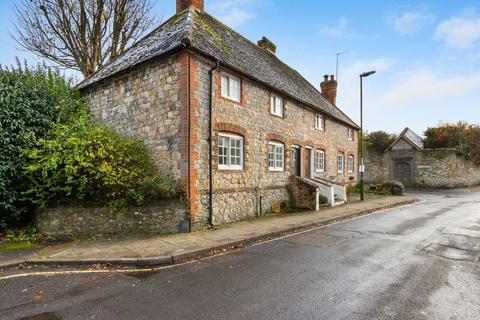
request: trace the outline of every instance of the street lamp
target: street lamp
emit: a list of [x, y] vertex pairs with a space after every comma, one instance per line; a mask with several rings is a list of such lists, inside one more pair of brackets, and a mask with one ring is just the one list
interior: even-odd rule
[[364, 164], [363, 147], [363, 78], [367, 77], [377, 72], [375, 71], [369, 71], [361, 74], [360, 75], [360, 120], [361, 124], [360, 145], [360, 154], [361, 162], [359, 170], [360, 172], [360, 198], [362, 202], [364, 199], [364, 174], [365, 168]]

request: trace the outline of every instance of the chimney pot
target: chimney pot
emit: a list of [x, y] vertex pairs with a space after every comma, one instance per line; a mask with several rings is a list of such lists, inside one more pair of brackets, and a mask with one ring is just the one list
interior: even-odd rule
[[333, 104], [336, 105], [337, 87], [337, 82], [335, 79], [334, 75], [330, 75], [330, 78], [328, 75], [324, 75], [324, 81], [320, 84], [321, 90], [322, 95]]
[[181, 12], [182, 12], [190, 7], [194, 7], [202, 11], [204, 10], [204, 0], [176, 0], [176, 10], [177, 14]]
[[262, 39], [257, 42], [258, 46], [265, 50], [266, 51], [272, 54], [274, 54], [276, 53], [276, 49], [277, 47], [271, 40], [264, 36]]

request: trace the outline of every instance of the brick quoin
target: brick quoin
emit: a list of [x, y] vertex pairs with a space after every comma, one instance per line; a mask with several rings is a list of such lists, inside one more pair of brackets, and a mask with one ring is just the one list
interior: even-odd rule
[[[198, 141], [198, 134], [194, 129], [197, 122], [197, 119], [195, 110], [198, 104], [194, 94], [197, 87], [195, 79], [198, 72], [198, 67], [194, 59], [194, 54], [189, 51], [184, 51], [178, 55], [178, 61], [180, 65], [180, 70], [179, 75], [180, 85], [179, 100], [181, 104], [179, 115], [181, 119], [180, 123], [179, 134], [180, 164], [179, 164], [181, 175], [180, 181], [182, 186], [187, 190], [189, 199], [189, 211], [191, 216], [195, 216], [198, 210], [198, 205], [196, 199], [198, 194], [196, 185], [197, 173], [195, 167], [195, 162], [198, 158], [198, 154], [193, 147]], [[190, 144], [190, 166], [188, 162], [189, 150]], [[189, 121], [190, 123], [190, 134], [189, 132]], [[192, 229], [195, 227], [192, 225]]]

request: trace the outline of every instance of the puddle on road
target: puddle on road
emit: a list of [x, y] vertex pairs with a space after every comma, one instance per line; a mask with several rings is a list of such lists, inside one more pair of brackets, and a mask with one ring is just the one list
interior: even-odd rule
[[476, 250], [472, 250], [464, 249], [442, 244], [437, 243], [433, 243], [423, 249], [426, 252], [433, 255], [451, 260], [459, 261], [476, 262], [477, 257], [480, 255], [480, 251]]
[[20, 320], [61, 320], [61, 318], [54, 313], [48, 312], [44, 313], [43, 313], [26, 317], [19, 319]]

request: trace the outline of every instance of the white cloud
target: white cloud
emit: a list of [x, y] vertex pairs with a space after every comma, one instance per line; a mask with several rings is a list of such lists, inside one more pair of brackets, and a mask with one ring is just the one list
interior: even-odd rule
[[348, 114], [355, 114], [358, 108], [359, 94], [359, 76], [361, 73], [373, 70], [377, 71], [378, 75], [374, 75], [371, 77], [382, 77], [382, 73], [385, 73], [391, 69], [395, 63], [394, 59], [387, 57], [379, 57], [379, 58], [368, 60], [361, 60], [347, 66], [340, 68], [338, 83], [338, 104], [341, 108], [346, 110]]
[[228, 25], [232, 27], [237, 27], [245, 24], [255, 18], [254, 7], [257, 3], [257, 0], [246, 0], [242, 1], [230, 0], [224, 0], [211, 3], [211, 11], [223, 22]]
[[404, 78], [400, 76], [401, 80], [395, 85], [384, 92], [374, 104], [380, 107], [408, 107], [413, 105], [426, 104], [441, 101], [446, 98], [451, 98], [461, 96], [471, 92], [480, 90], [480, 73], [475, 73], [462, 76], [444, 77], [440, 76], [429, 70], [410, 71]]
[[475, 11], [469, 10], [457, 16], [452, 17], [440, 23], [437, 27], [435, 34], [435, 39], [439, 40], [449, 47], [462, 50], [471, 48], [480, 42], [480, 17]]
[[420, 30], [427, 24], [433, 22], [434, 19], [432, 15], [427, 14], [422, 11], [424, 10], [413, 10], [405, 12], [399, 15], [397, 14], [389, 14], [388, 21], [393, 28], [402, 35], [406, 35], [414, 33]]
[[356, 38], [360, 37], [360, 34], [350, 28], [350, 23], [349, 19], [345, 17], [341, 17], [334, 26], [325, 26], [320, 28], [319, 31], [320, 34], [331, 38], [338, 39], [349, 39]]

